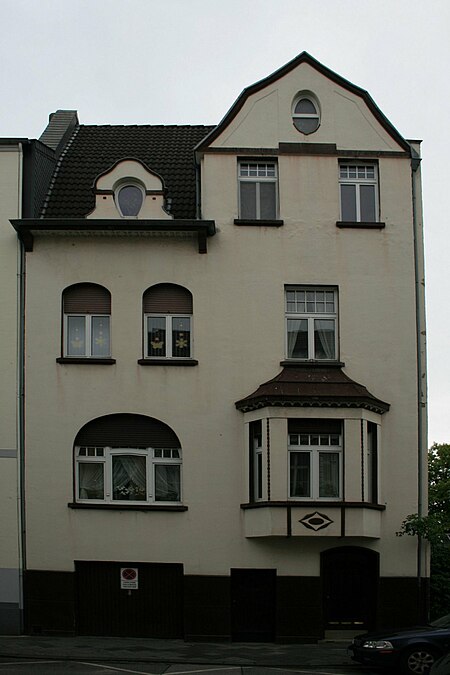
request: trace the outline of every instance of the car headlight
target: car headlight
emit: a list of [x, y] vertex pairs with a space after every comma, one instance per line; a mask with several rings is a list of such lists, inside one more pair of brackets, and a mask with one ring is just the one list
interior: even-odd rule
[[382, 650], [391, 650], [394, 648], [393, 647], [392, 643], [386, 640], [368, 640], [363, 643], [363, 648]]

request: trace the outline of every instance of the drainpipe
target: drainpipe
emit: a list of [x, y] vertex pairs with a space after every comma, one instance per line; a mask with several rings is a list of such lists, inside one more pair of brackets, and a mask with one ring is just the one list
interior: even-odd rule
[[[18, 240], [17, 255], [17, 433], [17, 447], [18, 469], [17, 475], [18, 485], [18, 499], [17, 510], [19, 531], [18, 536], [19, 558], [19, 598], [20, 620], [20, 632], [24, 633], [24, 590], [23, 585], [26, 566], [25, 496], [24, 418], [24, 320], [25, 298], [25, 255], [23, 243]], [[19, 142], [18, 202], [18, 217], [22, 218], [23, 180], [23, 146]]]
[[[424, 273], [423, 239], [422, 222], [418, 222], [418, 213], [422, 213], [421, 205], [417, 193], [416, 185], [417, 175], [421, 160], [417, 152], [412, 147], [411, 171], [414, 249], [415, 289], [416, 329], [417, 353], [417, 394], [418, 416], [418, 454], [417, 458], [418, 466], [418, 516], [423, 517], [426, 507], [426, 501], [423, 482], [424, 478], [423, 464], [427, 451], [425, 436], [426, 430], [426, 418], [427, 402], [426, 379], [425, 306]], [[424, 571], [423, 566], [423, 557], [426, 544], [419, 535], [417, 551], [417, 574], [420, 609], [423, 608], [422, 600], [423, 590], [422, 580]]]

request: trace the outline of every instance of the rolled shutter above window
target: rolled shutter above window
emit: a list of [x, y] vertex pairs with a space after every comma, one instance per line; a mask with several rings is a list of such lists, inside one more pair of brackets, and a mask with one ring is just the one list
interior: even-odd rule
[[181, 448], [180, 441], [172, 429], [164, 423], [156, 419], [142, 415], [122, 413], [109, 415], [97, 418], [87, 423], [78, 433], [75, 440], [75, 446], [123, 447], [128, 448], [145, 448], [149, 447], [164, 448]]
[[81, 283], [68, 287], [63, 294], [63, 310], [65, 314], [111, 314], [111, 293], [105, 288], [97, 284]]
[[144, 293], [143, 300], [143, 310], [145, 314], [192, 314], [192, 294], [186, 288], [173, 284], [158, 284], [150, 288]]

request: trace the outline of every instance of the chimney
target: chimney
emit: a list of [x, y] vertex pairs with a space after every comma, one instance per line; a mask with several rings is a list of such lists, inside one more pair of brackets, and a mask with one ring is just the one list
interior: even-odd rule
[[46, 128], [38, 140], [43, 143], [55, 151], [56, 155], [60, 154], [71, 135], [74, 129], [79, 123], [76, 110], [57, 110], [49, 115], [49, 121]]

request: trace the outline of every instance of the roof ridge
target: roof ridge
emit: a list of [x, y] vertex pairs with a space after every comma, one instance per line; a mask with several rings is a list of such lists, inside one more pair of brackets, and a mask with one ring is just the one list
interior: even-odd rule
[[183, 129], [202, 129], [215, 128], [216, 125], [212, 124], [134, 124], [81, 124], [77, 126], [80, 128], [87, 128], [91, 129], [106, 128], [118, 128], [122, 129], [127, 128], [167, 128], [174, 129], [178, 128]]
[[63, 161], [66, 155], [68, 150], [72, 144], [79, 131], [80, 125], [76, 125], [72, 134], [58, 158], [56, 162], [55, 168], [51, 178], [47, 192], [41, 209], [40, 218], [44, 218], [53, 188], [54, 186]]

